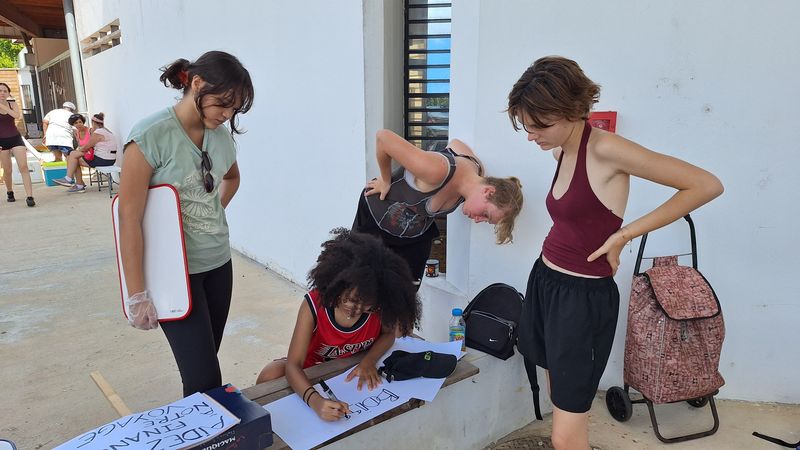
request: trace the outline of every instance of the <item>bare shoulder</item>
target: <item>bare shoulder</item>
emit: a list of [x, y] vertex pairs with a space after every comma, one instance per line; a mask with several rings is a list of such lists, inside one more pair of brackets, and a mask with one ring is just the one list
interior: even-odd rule
[[304, 298], [300, 305], [299, 309], [298, 314], [301, 317], [305, 317], [312, 318], [312, 311], [308, 301]]
[[617, 134], [602, 130], [596, 129], [593, 130], [588, 149], [596, 159], [611, 163], [620, 163], [624, 161], [645, 157], [649, 155], [656, 155], [652, 151], [640, 145]]
[[712, 190], [721, 192], [721, 185], [718, 179], [712, 174], [689, 163], [663, 153], [656, 152], [616, 134], [600, 130], [592, 133], [589, 146], [592, 156], [612, 170], [682, 190], [700, 186], [704, 186]]
[[454, 138], [449, 141], [448, 146], [454, 151], [459, 154], [468, 156], [477, 157], [471, 147], [462, 141]]
[[[477, 170], [479, 175], [485, 175], [484, 163], [482, 162], [469, 145], [458, 139], [451, 139], [448, 144], [448, 147], [452, 149], [456, 153], [463, 156], [467, 156], [473, 159], [473, 161], [468, 161], [464, 159], [463, 161], [457, 161], [457, 163]], [[477, 161], [478, 167], [476, 168], [474, 161]]]

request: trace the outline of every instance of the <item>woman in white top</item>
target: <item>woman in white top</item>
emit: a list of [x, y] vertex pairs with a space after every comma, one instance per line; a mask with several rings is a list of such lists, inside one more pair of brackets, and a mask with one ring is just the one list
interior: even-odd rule
[[104, 113], [100, 112], [92, 116], [91, 120], [92, 124], [91, 135], [87, 142], [83, 143], [68, 155], [67, 166], [67, 175], [63, 178], [52, 180], [56, 183], [69, 188], [68, 193], [82, 193], [86, 191], [80, 167], [99, 167], [115, 165], [117, 150], [117, 141], [113, 133], [104, 127]]
[[63, 156], [67, 156], [73, 149], [73, 128], [68, 122], [70, 117], [76, 112], [76, 106], [71, 102], [68, 101], [63, 103], [62, 108], [52, 110], [45, 115], [42, 121], [44, 137], [41, 143], [47, 146], [49, 151], [53, 154], [55, 161], [62, 161]]

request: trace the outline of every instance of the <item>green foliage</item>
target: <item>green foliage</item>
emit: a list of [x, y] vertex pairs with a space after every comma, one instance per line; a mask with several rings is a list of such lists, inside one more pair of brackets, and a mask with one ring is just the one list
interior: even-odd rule
[[0, 68], [17, 68], [17, 56], [24, 47], [23, 43], [13, 43], [8, 39], [0, 39]]

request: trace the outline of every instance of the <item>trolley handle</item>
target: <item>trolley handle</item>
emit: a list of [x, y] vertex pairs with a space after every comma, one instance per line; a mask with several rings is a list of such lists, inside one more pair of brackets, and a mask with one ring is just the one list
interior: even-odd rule
[[[688, 223], [690, 230], [691, 246], [692, 266], [695, 270], [698, 268], [697, 259], [696, 235], [693, 221], [689, 213], [683, 217]], [[634, 276], [640, 275], [640, 269], [648, 234], [647, 232], [641, 236], [641, 240], [635, 265], [634, 272]]]

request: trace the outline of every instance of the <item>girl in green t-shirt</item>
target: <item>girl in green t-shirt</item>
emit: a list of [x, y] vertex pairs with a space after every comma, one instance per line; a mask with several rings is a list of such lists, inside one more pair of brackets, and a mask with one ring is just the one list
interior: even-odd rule
[[157, 310], [148, 293], [143, 274], [143, 231], [141, 226], [149, 186], [170, 183], [179, 193], [192, 303], [190, 314], [180, 320], [162, 322], [161, 326], [171, 346], [182, 378], [184, 396], [221, 386], [221, 373], [217, 356], [230, 305], [232, 285], [232, 271], [228, 228], [224, 211], [239, 187], [240, 179], [232, 136], [239, 133], [236, 121], [238, 114], [247, 112], [252, 106], [254, 91], [249, 73], [236, 57], [224, 52], [210, 51], [193, 62], [180, 59], [162, 68], [161, 82], [166, 86], [181, 90], [184, 95], [177, 104], [153, 114], [137, 123], [126, 141], [119, 197], [120, 245], [128, 296], [125, 306], [129, 321], [133, 327], [147, 330], [159, 326]]

